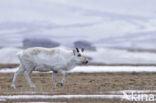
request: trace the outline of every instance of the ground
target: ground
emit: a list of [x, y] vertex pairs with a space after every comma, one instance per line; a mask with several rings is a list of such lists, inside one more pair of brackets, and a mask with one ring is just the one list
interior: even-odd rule
[[[16, 85], [17, 89], [15, 89], [15, 90], [10, 87], [13, 75], [13, 73], [0, 73], [0, 95], [21, 95], [22, 93], [26, 95], [27, 93], [29, 96], [29, 92], [26, 93], [26, 91], [35, 91], [39, 92], [34, 95], [40, 95], [44, 92], [49, 93], [46, 95], [55, 95], [84, 94], [100, 94], [98, 95], [105, 94], [110, 94], [107, 92], [111, 91], [126, 90], [156, 90], [156, 73], [147, 73], [143, 72], [138, 73], [132, 72], [134, 73], [68, 73], [67, 75], [67, 79], [65, 85], [63, 86], [60, 85], [61, 75], [58, 76], [58, 79], [57, 88], [52, 88], [52, 86], [51, 73], [33, 73], [31, 76], [33, 82], [35, 83], [36, 87], [35, 89], [30, 88], [23, 75], [20, 75], [17, 79]], [[37, 99], [37, 101], [49, 101], [73, 103], [79, 103], [83, 102], [94, 103], [103, 103], [105, 100], [105, 103], [114, 103], [114, 101], [116, 101], [115, 103], [130, 103], [128, 102], [124, 102], [118, 99], [45, 99]], [[24, 101], [36, 101], [36, 99], [27, 100], [23, 100], [17, 99], [15, 100], [9, 100], [5, 103], [19, 102]]]

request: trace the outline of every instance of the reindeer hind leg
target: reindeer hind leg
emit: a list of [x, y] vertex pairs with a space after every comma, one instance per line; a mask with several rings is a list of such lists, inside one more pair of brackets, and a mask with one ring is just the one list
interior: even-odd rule
[[25, 71], [25, 69], [21, 63], [19, 67], [19, 68], [14, 74], [14, 75], [11, 86], [12, 88], [16, 89], [15, 83], [17, 78], [21, 73]]

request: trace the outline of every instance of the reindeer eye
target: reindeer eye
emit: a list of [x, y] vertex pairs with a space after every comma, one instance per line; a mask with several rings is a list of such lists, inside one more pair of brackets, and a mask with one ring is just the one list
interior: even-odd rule
[[80, 53], [79, 55], [78, 53], [78, 57], [81, 57]]

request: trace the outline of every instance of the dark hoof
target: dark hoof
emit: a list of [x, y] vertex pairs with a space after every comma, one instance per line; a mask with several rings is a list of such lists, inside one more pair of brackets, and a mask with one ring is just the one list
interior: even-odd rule
[[62, 83], [58, 83], [57, 86], [60, 87], [64, 85]]

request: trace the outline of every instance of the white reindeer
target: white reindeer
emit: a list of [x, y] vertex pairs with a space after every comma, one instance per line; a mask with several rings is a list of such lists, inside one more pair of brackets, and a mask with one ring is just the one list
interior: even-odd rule
[[42, 72], [53, 71], [52, 78], [53, 82], [53, 86], [54, 88], [56, 87], [56, 83], [57, 73], [62, 73], [63, 75], [62, 82], [61, 80], [61, 85], [64, 85], [66, 73], [66, 71], [68, 71], [74, 68], [77, 64], [82, 64], [80, 63], [86, 64], [88, 63], [88, 59], [84, 56], [83, 57], [82, 53], [84, 50], [85, 49], [81, 49], [81, 51], [77, 48], [73, 50], [68, 50], [60, 48], [48, 48], [36, 47], [34, 48], [30, 48], [22, 51], [18, 53], [17, 54], [18, 57], [20, 61], [20, 65], [18, 70], [14, 75], [11, 87], [16, 88], [15, 83], [17, 76], [23, 72], [26, 79], [30, 86], [30, 87], [34, 88], [36, 87], [33, 82], [32, 82], [30, 78], [30, 73], [31, 75], [32, 71], [40, 71]]

